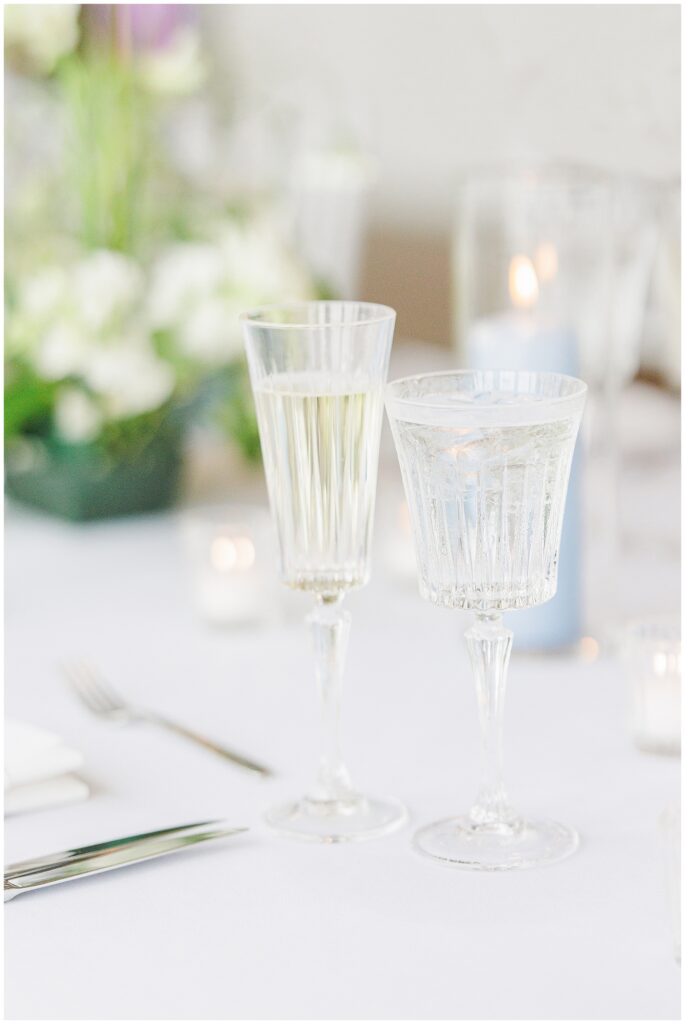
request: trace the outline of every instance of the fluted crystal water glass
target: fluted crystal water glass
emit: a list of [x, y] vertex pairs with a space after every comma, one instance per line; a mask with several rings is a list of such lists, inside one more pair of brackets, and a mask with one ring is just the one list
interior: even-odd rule
[[367, 583], [385, 383], [396, 314], [390, 308], [370, 303], [326, 301], [271, 307], [244, 314], [243, 327], [271, 507], [279, 538], [282, 582], [293, 589], [311, 592], [316, 605], [306, 619], [312, 636], [323, 721], [323, 747], [316, 783], [303, 798], [269, 809], [266, 822], [282, 834], [329, 843], [378, 836], [400, 825], [407, 814], [398, 801], [365, 797], [354, 788], [340, 752], [339, 708], [350, 615], [342, 606], [346, 592]]
[[505, 371], [457, 371], [406, 378], [388, 385], [386, 401], [410, 512], [422, 596], [443, 607], [473, 610], [475, 618], [465, 637], [476, 683], [484, 753], [484, 772], [480, 791], [471, 812], [424, 827], [414, 836], [417, 849], [445, 863], [461, 867], [491, 870], [526, 867], [559, 860], [575, 850], [579, 838], [573, 829], [551, 821], [528, 821], [510, 806], [502, 780], [502, 719], [506, 678], [513, 633], [502, 625], [502, 611], [537, 605], [551, 598], [556, 590], [558, 552], [569, 471], [586, 395], [584, 382], [560, 374]]

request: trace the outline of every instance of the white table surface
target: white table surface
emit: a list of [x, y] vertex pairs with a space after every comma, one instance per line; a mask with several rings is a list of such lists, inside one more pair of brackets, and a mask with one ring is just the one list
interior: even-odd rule
[[[403, 797], [411, 811], [411, 823], [396, 834], [372, 842], [326, 847], [276, 839], [260, 821], [266, 804], [303, 791], [314, 770], [317, 748], [317, 710], [307, 636], [297, 620], [258, 630], [214, 630], [194, 617], [175, 514], [73, 527], [11, 507], [6, 520], [6, 673], [8, 714], [56, 731], [84, 752], [92, 797], [85, 803], [7, 819], [6, 861], [175, 823], [219, 816], [252, 829], [247, 835], [164, 859], [18, 898], [6, 907], [6, 1013], [9, 1018], [186, 1018], [672, 1019], [678, 1016], [680, 972], [673, 957], [658, 815], [678, 793], [678, 761], [638, 753], [626, 732], [627, 686], [619, 663], [608, 657], [589, 663], [569, 657], [512, 657], [505, 733], [507, 781], [516, 805], [532, 816], [550, 814], [579, 828], [583, 847], [567, 862], [541, 870], [493, 875], [448, 870], [415, 854], [408, 843], [415, 825], [468, 808], [478, 783], [478, 732], [474, 692], [461, 639], [466, 616], [435, 609], [378, 563], [369, 587], [348, 597], [353, 620], [343, 718], [345, 747], [354, 780], [369, 792]], [[145, 726], [118, 728], [98, 722], [77, 706], [55, 672], [58, 662], [73, 655], [91, 658], [128, 694], [273, 764], [280, 774], [272, 783], [255, 780], [180, 740]], [[656, 559], [647, 541], [620, 568], [640, 610], [678, 601], [677, 559], [667, 543]]]

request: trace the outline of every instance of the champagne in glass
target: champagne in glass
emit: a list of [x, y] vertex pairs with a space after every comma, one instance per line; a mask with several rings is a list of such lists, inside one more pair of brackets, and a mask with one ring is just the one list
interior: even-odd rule
[[397, 801], [363, 797], [353, 786], [341, 756], [338, 725], [341, 682], [351, 616], [341, 607], [346, 591], [367, 583], [385, 379], [396, 314], [385, 306], [353, 302], [316, 302], [258, 310], [243, 316], [243, 325], [271, 507], [278, 531], [282, 580], [289, 587], [312, 592], [316, 606], [307, 618], [312, 634], [323, 719], [323, 751], [315, 784], [304, 798], [270, 809], [266, 821], [281, 834], [329, 843], [378, 836], [401, 825], [407, 813]]
[[410, 511], [422, 595], [439, 606], [473, 609], [476, 620], [465, 636], [476, 680], [485, 765], [481, 790], [470, 813], [425, 827], [414, 838], [419, 850], [443, 862], [462, 867], [495, 870], [536, 865], [561, 859], [574, 851], [579, 840], [574, 830], [555, 822], [526, 820], [510, 807], [503, 785], [501, 763], [502, 716], [506, 676], [513, 634], [502, 625], [502, 611], [532, 606], [550, 599], [556, 591], [559, 546], [568, 477], [586, 392], [583, 382], [557, 374], [504, 371], [460, 371], [409, 378], [395, 382], [388, 387], [387, 404]]
[[343, 375], [338, 378], [321, 373], [301, 372], [269, 375], [254, 390], [270, 498], [279, 533], [284, 565], [284, 582], [291, 587], [333, 596], [368, 582], [368, 555], [374, 510], [378, 448], [383, 409], [383, 389], [372, 381]]

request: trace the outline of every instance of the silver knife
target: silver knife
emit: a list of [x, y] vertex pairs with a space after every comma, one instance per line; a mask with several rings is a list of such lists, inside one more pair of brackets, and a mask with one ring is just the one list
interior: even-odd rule
[[242, 827], [231, 827], [222, 821], [208, 821], [158, 830], [153, 832], [116, 839], [106, 842], [31, 859], [7, 866], [4, 875], [4, 900], [8, 901], [21, 893], [56, 884], [86, 875], [96, 874], [119, 867], [176, 852], [192, 845], [212, 839], [225, 837], [248, 830]]

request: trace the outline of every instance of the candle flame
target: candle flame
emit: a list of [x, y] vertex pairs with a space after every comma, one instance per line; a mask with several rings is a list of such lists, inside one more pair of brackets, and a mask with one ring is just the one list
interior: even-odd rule
[[593, 662], [598, 658], [600, 651], [599, 643], [593, 636], [585, 636], [581, 638], [580, 645], [580, 655], [582, 660], [586, 662]]
[[232, 570], [244, 571], [250, 568], [254, 564], [256, 557], [255, 545], [249, 537], [240, 537], [232, 538], [225, 536], [219, 536], [212, 541], [210, 553], [211, 564], [217, 571], [227, 573], [234, 571]]
[[519, 254], [512, 258], [509, 269], [509, 289], [511, 300], [517, 308], [528, 309], [535, 305], [539, 293], [538, 278], [533, 263], [527, 256]]
[[213, 567], [221, 572], [229, 572], [235, 567], [237, 559], [237, 551], [234, 543], [229, 537], [221, 536], [216, 538], [212, 541], [210, 557]]
[[542, 242], [537, 247], [534, 260], [537, 277], [540, 282], [547, 282], [552, 280], [556, 277], [558, 270], [558, 254], [555, 246], [549, 242]]
[[676, 675], [680, 675], [681, 669], [681, 659], [680, 654], [662, 651], [658, 651], [653, 656], [653, 671], [656, 676]]
[[255, 546], [251, 539], [247, 537], [241, 537], [235, 539], [235, 544], [237, 552], [237, 568], [243, 570], [247, 570], [254, 564], [256, 556]]

